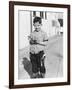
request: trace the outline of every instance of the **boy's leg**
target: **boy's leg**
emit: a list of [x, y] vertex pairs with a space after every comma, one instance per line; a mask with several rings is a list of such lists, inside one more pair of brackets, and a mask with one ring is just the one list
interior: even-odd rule
[[33, 73], [32, 78], [36, 78], [38, 74], [37, 63], [36, 59], [36, 55], [35, 54], [31, 54], [30, 52], [30, 58], [32, 65], [32, 71]]

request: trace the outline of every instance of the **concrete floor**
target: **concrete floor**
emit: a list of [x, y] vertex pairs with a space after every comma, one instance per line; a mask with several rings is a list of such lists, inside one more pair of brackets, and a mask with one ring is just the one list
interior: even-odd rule
[[[46, 48], [45, 49], [46, 54], [45, 63], [46, 71], [45, 78], [61, 77], [63, 76], [63, 37], [61, 36], [55, 36], [50, 38], [49, 39], [48, 44]], [[29, 57], [29, 47], [27, 47], [21, 50], [19, 50], [19, 61], [18, 74], [18, 78], [21, 79], [29, 79], [32, 75], [31, 63]]]

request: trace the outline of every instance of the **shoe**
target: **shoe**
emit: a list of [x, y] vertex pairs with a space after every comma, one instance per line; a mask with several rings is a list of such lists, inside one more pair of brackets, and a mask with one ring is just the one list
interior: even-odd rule
[[38, 78], [38, 73], [33, 73], [32, 78]]

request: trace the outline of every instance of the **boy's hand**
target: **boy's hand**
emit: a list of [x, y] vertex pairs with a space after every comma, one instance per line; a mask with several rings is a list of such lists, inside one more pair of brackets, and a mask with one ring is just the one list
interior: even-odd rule
[[36, 40], [31, 39], [30, 42], [30, 44], [37, 44]]
[[34, 44], [34, 41], [32, 40], [30, 40], [30, 44]]

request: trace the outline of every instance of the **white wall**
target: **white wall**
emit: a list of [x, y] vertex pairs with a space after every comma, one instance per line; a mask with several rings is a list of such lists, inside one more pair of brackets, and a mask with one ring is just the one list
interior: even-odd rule
[[[45, 32], [47, 32], [48, 37], [49, 37], [53, 36], [57, 34], [56, 29], [57, 29], [55, 25], [53, 28], [52, 23], [53, 20], [57, 22], [58, 26], [59, 26], [59, 22], [57, 21], [58, 17], [58, 13], [51, 12], [47, 12], [47, 19], [43, 19], [42, 22], [43, 20], [43, 26], [42, 27]], [[59, 29], [60, 27], [57, 28]], [[62, 15], [62, 14], [61, 13], [61, 15]], [[56, 16], [57, 16], [57, 17], [56, 18]]]
[[27, 46], [29, 45], [28, 37], [30, 34], [31, 29], [30, 18], [30, 12], [28, 11], [19, 11], [19, 19], [18, 17], [19, 21], [18, 20], [19, 24], [19, 31], [18, 29], [19, 33], [18, 31], [19, 35], [18, 33], [19, 37], [19, 42], [18, 40], [19, 45], [18, 43], [19, 47], [17, 48], [22, 49]]
[[[1, 0], [0, 5], [0, 90], [9, 90], [8, 87], [8, 80], [9, 76], [8, 78], [9, 74], [8, 75], [9, 72], [9, 67], [8, 69], [9, 63], [9, 12], [8, 14], [9, 9], [8, 2], [10, 0]], [[25, 88], [21, 89], [16, 89], [19, 90], [72, 90], [72, 71], [71, 73], [71, 85], [67, 86], [60, 86], [46, 87], [33, 88], [29, 88], [23, 89]], [[70, 4], [71, 6], [71, 10], [72, 10], [72, 0], [21, 0], [23, 1], [27, 1], [40, 2], [55, 3]], [[72, 61], [71, 63], [71, 70], [72, 68]], [[71, 49], [72, 47], [72, 41], [71, 43]], [[72, 15], [72, 11], [71, 11], [71, 15]], [[71, 25], [71, 30], [72, 30], [72, 27]], [[72, 36], [71, 34], [71, 39], [72, 37]], [[72, 17], [71, 20], [72, 22]], [[71, 32], [72, 35], [72, 32], [72, 31]]]

